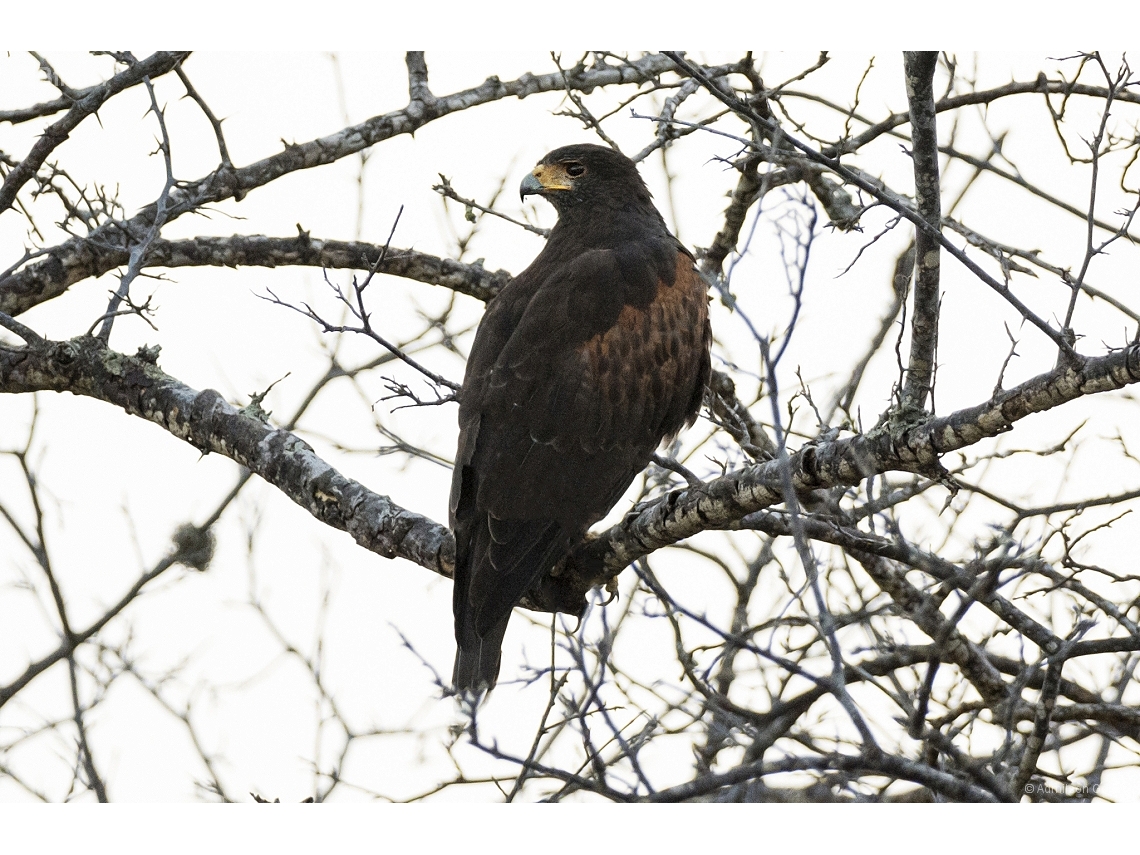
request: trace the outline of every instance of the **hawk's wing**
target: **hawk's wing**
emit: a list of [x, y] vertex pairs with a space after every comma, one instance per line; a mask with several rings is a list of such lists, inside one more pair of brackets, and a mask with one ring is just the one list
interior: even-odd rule
[[707, 295], [690, 256], [671, 238], [587, 251], [566, 261], [543, 253], [492, 302], [481, 324], [468, 363], [460, 409], [460, 437], [451, 495], [451, 521], [457, 543], [455, 602], [457, 642], [456, 685], [474, 685], [473, 680], [458, 681], [462, 670], [484, 678], [491, 685], [498, 670], [498, 648], [512, 607], [591, 525], [606, 514], [645, 465], [662, 438], [675, 433], [698, 412], [709, 371]]

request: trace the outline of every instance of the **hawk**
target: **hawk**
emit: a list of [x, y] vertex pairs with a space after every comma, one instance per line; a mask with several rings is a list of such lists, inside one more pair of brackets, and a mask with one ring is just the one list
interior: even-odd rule
[[531, 586], [582, 540], [588, 528], [607, 514], [646, 465], [660, 443], [696, 420], [710, 372], [710, 333], [707, 290], [689, 253], [667, 228], [632, 160], [609, 148], [585, 144], [562, 147], [547, 154], [521, 184], [520, 195], [539, 194], [554, 206], [559, 218], [537, 259], [491, 300], [475, 335], [460, 395], [459, 438], [449, 503], [449, 518], [456, 544], [453, 606], [458, 650], [452, 678], [455, 690], [471, 692], [494, 687], [499, 671], [501, 645], [512, 610]]

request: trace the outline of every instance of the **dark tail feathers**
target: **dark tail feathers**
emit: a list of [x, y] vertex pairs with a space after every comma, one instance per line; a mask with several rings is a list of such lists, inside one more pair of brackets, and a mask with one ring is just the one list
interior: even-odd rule
[[469, 621], [463, 638], [459, 640], [452, 678], [452, 684], [458, 693], [475, 693], [493, 688], [496, 683], [500, 668], [501, 647], [510, 616], [509, 611], [507, 617], [494, 626], [484, 635], [480, 637], [474, 631], [475, 620]]

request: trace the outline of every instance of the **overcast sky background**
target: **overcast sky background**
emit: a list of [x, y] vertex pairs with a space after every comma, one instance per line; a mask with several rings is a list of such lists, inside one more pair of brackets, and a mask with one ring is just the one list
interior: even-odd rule
[[[454, 653], [449, 582], [419, 567], [368, 554], [261, 482], [249, 485], [218, 527], [218, 551], [208, 573], [174, 569], [108, 629], [107, 640], [130, 644], [141, 670], [156, 677], [184, 663], [170, 697], [190, 701], [230, 788], [295, 802], [312, 791], [311, 758], [336, 746], [316, 746], [317, 706], [310, 683], [248, 602], [256, 597], [289, 642], [309, 653], [321, 634], [326, 680], [353, 725], [392, 730], [354, 749], [343, 777], [367, 791], [403, 799], [454, 773], [440, 746], [457, 717], [451, 700], [439, 698], [426, 663], [447, 678]], [[472, 109], [371, 149], [361, 175], [360, 157], [292, 174], [201, 216], [184, 216], [163, 229], [164, 238], [236, 233], [290, 236], [301, 226], [315, 237], [384, 242], [402, 208], [392, 245], [453, 257], [455, 231], [466, 232], [461, 208], [445, 209], [431, 187], [444, 173], [460, 194], [484, 201], [502, 181], [501, 210], [550, 227], [555, 215], [542, 201], [517, 202], [517, 183], [548, 149], [597, 139], [572, 118], [556, 116], [564, 100], [556, 92]], [[233, 486], [239, 467], [216, 454], [206, 457], [162, 430], [93, 399], [42, 393], [32, 457], [44, 493], [48, 543], [77, 624], [85, 624], [167, 551], [177, 524], [201, 521]], [[308, 319], [261, 299], [267, 292], [337, 315], [319, 269], [182, 269], [140, 283], [139, 294], [156, 293], [158, 334], [132, 317], [118, 320], [110, 344], [126, 354], [145, 344], [161, 344], [160, 367], [194, 389], [214, 388], [239, 407], [277, 381], [262, 406], [284, 421], [325, 368], [321, 349], [329, 344]], [[403, 54], [315, 53], [196, 53], [185, 70], [223, 124], [232, 160], [241, 166], [407, 103]], [[818, 401], [827, 401], [874, 329], [888, 302], [891, 267], [907, 236], [901, 228], [867, 251], [851, 273], [839, 275], [890, 217], [880, 211], [867, 215], [863, 236], [822, 232], [814, 250], [805, 307], [779, 378], [787, 397], [799, 367]], [[183, 727], [132, 680], [122, 678], [91, 717], [91, 745], [116, 801], [192, 800], [200, 774]], [[1004, 380], [1007, 388], [1050, 367], [1052, 349], [1041, 335], [1017, 327], [999, 299], [947, 258], [936, 404], [942, 414], [988, 399], [1008, 347], [1004, 322], [1022, 339]], [[449, 468], [430, 461], [339, 450], [376, 448], [371, 406], [384, 392], [374, 376], [360, 393], [345, 383], [327, 388], [301, 423], [300, 435], [337, 469], [408, 508], [445, 523]], [[138, 87], [113, 99], [55, 152], [77, 182], [115, 185], [128, 216], [155, 198], [164, 179], [145, 89]], [[735, 155], [735, 143], [696, 134], [670, 151], [671, 192], [656, 156], [641, 169], [667, 220], [690, 247], [710, 244], [735, 178], [716, 158]], [[1102, 421], [1088, 430], [1106, 439], [1077, 455], [1074, 476], [1058, 491], [1058, 473], [1018, 458], [1000, 464], [1015, 492], [1041, 502], [1136, 485], [1137, 473], [1097, 467], [1116, 431], [1140, 449], [1132, 398], [1118, 394], [1082, 412]], [[995, 198], [983, 184], [958, 212], [979, 231], [1010, 244], [1040, 248], [1057, 264], [1078, 266], [1085, 248], [1082, 225], [1006, 188]], [[39, 572], [8, 530], [0, 525], [0, 684], [57, 644], [48, 604], [19, 585]], [[541, 664], [550, 640], [542, 616], [513, 620], [504, 651], [502, 683], [486, 706], [483, 727], [509, 749], [524, 754], [547, 699], [546, 688], [509, 685], [525, 656]], [[990, 128], [1010, 131], [1003, 150], [1025, 173], [1079, 207], [1088, 196], [1088, 172], [1065, 162], [1040, 109], [1014, 99], [988, 111]], [[782, 332], [791, 309], [776, 233], [765, 218], [735, 272], [744, 312], [765, 331]], [[176, 177], [195, 180], [216, 168], [218, 157], [212, 129], [173, 75], [155, 83], [170, 131]], [[547, 53], [429, 53], [430, 85], [437, 96], [473, 86], [493, 74], [503, 79], [555, 70]], [[82, 333], [105, 309], [113, 272], [29, 311], [19, 319], [43, 336], [62, 340]], [[418, 313], [438, 311], [451, 295], [431, 286], [385, 278], [371, 292], [378, 328], [396, 339], [423, 325]], [[520, 272], [541, 248], [541, 238], [485, 216], [465, 260], [484, 258], [486, 268]], [[66, 669], [57, 665], [2, 711], [3, 734], [69, 713]], [[392, 412], [382, 402], [375, 412], [385, 425], [449, 460], [456, 438], [454, 406]], [[57, 799], [69, 757], [45, 735], [11, 753], [13, 768]], [[27, 54], [0, 55], [0, 107], [12, 108], [55, 97]], [[882, 53], [863, 86], [860, 109], [874, 118], [905, 107], [899, 54]], [[759, 370], [742, 319], [713, 302], [718, 364], [734, 363], [743, 379]], [[846, 104], [867, 65], [867, 55], [839, 54], [810, 84]], [[872, 363], [860, 400], [865, 427], [887, 406], [896, 368], [890, 353]], [[1044, 65], [1039, 54], [982, 56], [978, 86], [1031, 77]], [[23, 447], [33, 409], [31, 397], [0, 396], [0, 450]], [[724, 591], [664, 555], [662, 577], [691, 600], [715, 609]], [[108, 59], [48, 52], [55, 67], [72, 87], [84, 87], [112, 73]], [[1016, 446], [1046, 446], [1063, 438], [1081, 419], [1057, 414], [1018, 427]], [[877, 142], [882, 177], [899, 191], [910, 191], [910, 162], [896, 139]], [[32, 515], [13, 459], [0, 456], [0, 497], [26, 525]], [[1120, 317], [1082, 299], [1077, 320], [1110, 344], [1124, 343]], [[653, 139], [650, 121], [616, 116], [606, 130], [631, 154]], [[1101, 288], [1135, 287], [1135, 273], [1111, 255], [1097, 260], [1089, 279]], [[26, 224], [11, 211], [0, 219], [0, 251], [6, 267], [26, 240]], [[778, 81], [812, 64], [815, 53], [766, 57], [764, 80]], [[33, 143], [36, 125], [0, 126], [0, 150], [21, 157]], [[664, 626], [637, 639], [647, 662], [672, 660], [671, 635]], [[1022, 297], [1052, 321], [1059, 285], [1043, 280]], [[1135, 543], [1135, 525], [1123, 525], [1100, 540], [1106, 562]], [[433, 351], [423, 361], [455, 382], [462, 378], [462, 360]], [[343, 363], [366, 362], [377, 349], [364, 339], [342, 342]], [[963, 127], [958, 146], [984, 157], [986, 141], [977, 128]], [[482, 800], [496, 796], [489, 788], [455, 787], [440, 798]], [[665, 779], [692, 764], [684, 754], [654, 760]], [[456, 312], [474, 326], [483, 305], [460, 295]], [[0, 775], [0, 801], [29, 797]], [[944, 177], [948, 197], [968, 174], [956, 166]], [[618, 90], [587, 99], [592, 108], [612, 102]], [[701, 544], [726, 550], [722, 536], [702, 535]], [[1104, 188], [1101, 211], [1113, 210], [1112, 188]], [[414, 374], [395, 367], [389, 372], [415, 385]], [[908, 533], [921, 545], [926, 519]], [[712, 461], [697, 461], [700, 475], [714, 472]], [[334, 271], [329, 278], [345, 284], [352, 274]], [[773, 194], [764, 212], [786, 204]]]

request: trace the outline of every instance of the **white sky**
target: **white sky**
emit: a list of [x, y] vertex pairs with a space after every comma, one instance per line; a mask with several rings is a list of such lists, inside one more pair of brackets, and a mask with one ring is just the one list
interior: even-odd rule
[[[311, 653], [322, 592], [331, 591], [323, 638], [324, 676], [353, 726], [417, 730], [418, 734], [376, 737], [353, 751], [345, 778], [392, 797], [409, 797], [452, 773], [440, 746], [455, 715], [450, 701], [437, 699], [427, 669], [401, 645], [400, 632], [440, 674], [449, 675], [453, 651], [449, 582], [406, 562], [381, 560], [319, 524], [271, 488], [256, 482], [226, 514], [209, 573], [174, 570], [107, 632], [108, 642], [130, 642], [140, 668], [155, 675], [186, 661], [177, 698], [192, 699], [230, 789], [294, 801], [310, 793], [316, 707], [308, 683], [248, 604], [251, 589], [292, 644]], [[520, 209], [513, 189], [535, 161], [554, 146], [593, 139], [575, 120], [552, 115], [563, 103], [554, 93], [480, 107], [373, 148], [363, 173], [363, 206], [358, 208], [359, 157], [293, 174], [200, 217], [184, 216], [163, 230], [164, 238], [236, 233], [290, 236], [299, 224], [315, 237], [383, 242], [403, 206], [393, 244], [445, 256], [454, 254], [447, 218], [431, 186], [443, 172], [462, 195], [482, 200], [504, 179], [503, 210], [552, 225], [553, 211], [533, 202]], [[48, 542], [77, 624], [85, 624], [167, 550], [174, 526], [206, 516], [235, 482], [237, 465], [216, 455], [206, 457], [157, 428], [90, 399], [43, 394], [32, 457], [45, 493]], [[156, 292], [158, 334], [131, 318], [117, 321], [111, 345], [124, 352], [160, 342], [162, 368], [193, 388], [215, 388], [238, 406], [279, 379], [263, 406], [284, 420], [323, 369], [320, 335], [308, 320], [258, 299], [267, 292], [336, 312], [316, 269], [173, 270], [138, 293]], [[239, 166], [405, 104], [406, 82], [402, 54], [226, 53], [195, 53], [185, 70], [223, 124], [232, 159]], [[887, 304], [889, 272], [904, 236], [898, 232], [869, 250], [851, 274], [837, 276], [888, 217], [868, 215], [864, 236], [824, 234], [816, 245], [808, 300], [779, 381], [789, 391], [798, 365], [822, 404], [861, 350]], [[179, 801], [193, 798], [197, 768], [182, 727], [129, 679], [117, 681], [91, 721], [94, 752], [116, 801]], [[940, 414], [987, 399], [1008, 348], [1003, 321], [1022, 339], [1004, 382], [1007, 388], [1050, 367], [1052, 349], [1035, 330], [1018, 330], [1000, 301], [947, 258], [937, 400]], [[301, 435], [341, 472], [438, 521], [445, 522], [449, 470], [426, 461], [339, 452], [334, 444], [367, 449], [377, 442], [368, 406], [383, 393], [375, 376], [362, 397], [345, 384], [327, 389], [302, 423]], [[155, 197], [163, 179], [143, 87], [113, 99], [55, 152], [76, 181], [115, 184], [128, 215]], [[704, 135], [675, 148], [671, 211], [658, 158], [642, 169], [667, 218], [690, 247], [709, 245], [734, 178], [713, 157], [733, 155], [732, 143]], [[1041, 250], [1056, 264], [1078, 266], [1085, 247], [1079, 221], [1047, 212], [1023, 194], [975, 192], [959, 212], [988, 237]], [[7, 530], [0, 528], [0, 684], [55, 645], [54, 624], [17, 582], [38, 572]], [[1010, 132], [1003, 151], [1027, 173], [1078, 206], [1087, 198], [1088, 170], [1063, 168], [1041, 109], [1010, 104], [989, 110], [989, 127]], [[748, 257], [735, 272], [747, 313], [767, 331], [782, 331], [790, 307], [773, 230], [761, 222]], [[1097, 475], [1057, 489], [1057, 474], [1017, 459], [1002, 463], [1012, 493], [1044, 502], [1135, 486], [1137, 472], [1099, 469], [1108, 444], [1091, 445], [1075, 463]], [[172, 75], [156, 83], [170, 128], [176, 177], [198, 179], [218, 163], [211, 129]], [[493, 73], [504, 79], [554, 70], [548, 53], [429, 53], [430, 82], [437, 95], [475, 85]], [[110, 273], [20, 316], [22, 322], [51, 339], [77, 336], [102, 312], [117, 279]], [[501, 686], [487, 705], [482, 725], [506, 746], [524, 755], [546, 699], [545, 687]], [[1133, 402], [1117, 395], [1092, 410], [1029, 422], [1015, 432], [1015, 445], [1041, 447], [1057, 442], [1091, 412], [1104, 421], [1088, 430], [1107, 439], [1118, 429], [1139, 449]], [[393, 339], [417, 327], [417, 309], [439, 310], [449, 295], [429, 286], [386, 279], [375, 318]], [[542, 239], [486, 217], [466, 259], [517, 272], [537, 253]], [[0, 734], [68, 712], [65, 671], [57, 666], [2, 711]], [[386, 426], [449, 459], [455, 445], [454, 409], [389, 411], [376, 408]], [[0, 108], [22, 106], [55, 96], [26, 54], [0, 55]], [[879, 57], [863, 91], [862, 110], [875, 117], [905, 104], [897, 52]], [[59, 799], [67, 757], [40, 738], [11, 755], [28, 779]], [[515, 617], [504, 653], [504, 683], [524, 659], [542, 662], [549, 632]], [[741, 322], [717, 303], [713, 323], [724, 344], [717, 356], [738, 361], [744, 376], [758, 368]], [[872, 363], [860, 401], [867, 427], [886, 406], [895, 370], [890, 353]], [[0, 397], [0, 450], [21, 447], [31, 412], [31, 398]], [[844, 103], [867, 65], [867, 56], [840, 54], [818, 77]], [[57, 70], [76, 88], [109, 74], [109, 60], [48, 51]], [[1121, 318], [1081, 300], [1077, 314], [1091, 340], [1122, 344]], [[1135, 266], [1120, 253], [1097, 260], [1089, 280], [1103, 288], [1135, 288]], [[663, 560], [671, 589], [714, 607], [724, 590]], [[1040, 55], [985, 57], [980, 72], [996, 82], [1035, 75]], [[908, 191], [910, 164], [896, 140], [882, 139], [876, 165], [896, 190]], [[0, 497], [26, 523], [31, 517], [13, 460], [0, 457]], [[652, 136], [650, 122], [614, 118], [606, 129], [631, 153]], [[0, 250], [6, 267], [25, 239], [25, 225], [11, 212], [0, 219]], [[1018, 292], [1050, 320], [1058, 310], [1057, 283], [1043, 280]], [[0, 126], [0, 149], [19, 157], [31, 145], [36, 126]], [[812, 64], [810, 53], [770, 57], [762, 72], [776, 81]], [[650, 633], [638, 640], [648, 661], [670, 666], [671, 638]], [[430, 367], [458, 381], [462, 361], [442, 352], [424, 358]], [[1135, 525], [1104, 535], [1106, 557], [1134, 543]], [[346, 363], [365, 361], [376, 351], [364, 340], [345, 342]], [[452, 787], [441, 798], [484, 800], [493, 790]], [[683, 774], [690, 757], [660, 757], [661, 775]], [[962, 147], [984, 155], [977, 129], [963, 128]], [[474, 324], [482, 306], [460, 296], [458, 310]], [[26, 797], [0, 776], [0, 801]], [[956, 166], [945, 177], [949, 188], [966, 177]], [[453, 205], [451, 225], [466, 227]], [[922, 519], [911, 536], [923, 542]]]

